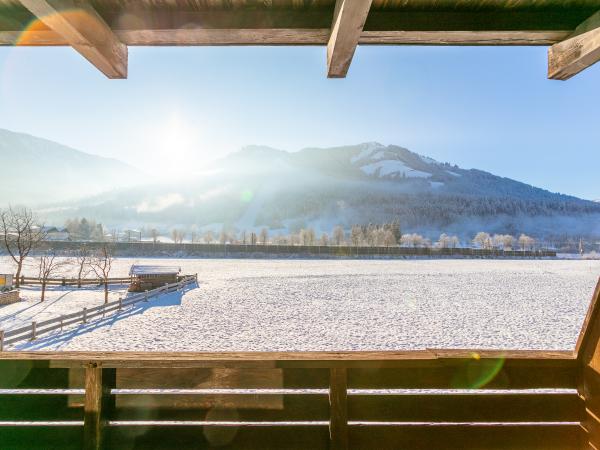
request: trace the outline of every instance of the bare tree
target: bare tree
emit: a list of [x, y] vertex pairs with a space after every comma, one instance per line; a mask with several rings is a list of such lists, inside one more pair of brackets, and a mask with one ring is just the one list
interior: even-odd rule
[[443, 233], [440, 236], [438, 241], [437, 244], [439, 248], [443, 248], [444, 249], [449, 247], [450, 245], [450, 238], [447, 234]]
[[159, 233], [157, 232], [159, 231], [154, 228], [150, 230], [150, 236], [151, 238], [153, 243], [156, 244], [158, 241]]
[[90, 266], [91, 268], [99, 279], [103, 280], [104, 286], [104, 300], [105, 304], [108, 303], [108, 280], [114, 258], [113, 248], [107, 244], [103, 244], [100, 248], [97, 253], [91, 261]]
[[268, 240], [268, 234], [269, 236], [268, 229], [265, 227], [263, 227], [260, 232], [259, 238], [262, 245], [266, 245]]
[[329, 237], [327, 233], [323, 233], [320, 238], [320, 245], [323, 246], [328, 246], [329, 244]]
[[22, 268], [25, 260], [32, 250], [36, 249], [45, 238], [45, 233], [43, 230], [43, 226], [36, 224], [36, 219], [31, 210], [27, 208], [9, 208], [0, 212], [0, 231], [6, 250], [17, 266], [16, 275], [16, 287], [20, 286]]
[[90, 265], [92, 260], [92, 256], [91, 252], [88, 247], [84, 244], [79, 247], [75, 252], [74, 258], [76, 263], [77, 271], [77, 287], [81, 289], [81, 283], [82, 277], [88, 274], [90, 269]]
[[228, 234], [225, 228], [223, 228], [219, 236], [219, 243], [223, 245], [226, 244], [229, 238]]
[[68, 261], [60, 260], [56, 259], [56, 254], [53, 252], [46, 252], [39, 257], [38, 272], [38, 277], [41, 282], [41, 302], [45, 301], [45, 294], [47, 286], [48, 279], [60, 272], [61, 269], [68, 264]]

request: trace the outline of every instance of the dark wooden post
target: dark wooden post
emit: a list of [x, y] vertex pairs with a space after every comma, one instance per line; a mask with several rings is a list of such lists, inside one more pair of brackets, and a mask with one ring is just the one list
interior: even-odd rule
[[599, 280], [576, 346], [576, 352], [579, 369], [578, 391], [580, 396], [585, 402], [582, 413], [582, 427], [584, 435], [582, 448], [600, 448], [600, 400], [600, 280]]
[[84, 435], [83, 450], [98, 450], [102, 449], [108, 423], [114, 409], [115, 399], [110, 391], [116, 384], [116, 369], [104, 369], [99, 365], [95, 363], [90, 363], [85, 370], [85, 391], [84, 414]]
[[330, 423], [329, 427], [330, 435], [330, 448], [333, 450], [348, 450], [348, 424], [347, 401], [347, 368], [330, 368], [330, 387], [329, 392], [330, 414]]

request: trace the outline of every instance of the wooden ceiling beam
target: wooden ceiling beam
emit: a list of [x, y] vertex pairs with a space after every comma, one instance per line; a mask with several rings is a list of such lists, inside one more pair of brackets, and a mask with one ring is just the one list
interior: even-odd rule
[[87, 1], [75, 0], [20, 0], [21, 3], [45, 25], [51, 30], [63, 38], [65, 42], [76, 50], [109, 78], [127, 78], [127, 47], [116, 36], [110, 28]]
[[559, 80], [567, 80], [600, 60], [600, 10], [578, 26], [573, 34], [565, 40], [551, 46], [548, 51], [548, 78]]
[[329, 78], [342, 78], [346, 76], [348, 70], [368, 15], [371, 4], [371, 0], [337, 0], [334, 13], [330, 36], [327, 47], [327, 74]]

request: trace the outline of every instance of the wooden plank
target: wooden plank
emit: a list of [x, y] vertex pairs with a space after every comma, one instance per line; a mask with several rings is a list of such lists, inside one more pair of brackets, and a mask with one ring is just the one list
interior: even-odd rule
[[334, 450], [344, 450], [348, 449], [348, 427], [347, 370], [344, 368], [333, 368], [330, 372], [330, 387], [329, 391], [330, 413], [329, 431], [330, 433], [330, 448]]
[[518, 46], [522, 45], [529, 46], [551, 45], [564, 39], [571, 34], [571, 30], [546, 31], [542, 30], [504, 31], [401, 31], [363, 31], [359, 40], [359, 45], [450, 45], [481, 46], [485, 45], [496, 46]]
[[371, 0], [337, 0], [336, 3], [330, 37], [327, 46], [327, 74], [329, 78], [341, 78], [345, 77], [347, 73], [362, 31], [368, 15], [371, 4]]
[[[123, 421], [150, 420], [184, 421], [195, 420], [202, 420], [211, 415], [215, 410], [224, 411], [234, 411], [235, 415], [232, 420], [255, 422], [328, 421], [330, 416], [329, 400], [327, 395], [302, 394], [284, 395], [281, 409], [253, 408], [249, 407], [253, 401], [260, 405], [267, 401], [266, 397], [278, 397], [274, 395], [248, 394], [218, 395], [219, 403], [211, 407], [189, 407], [190, 404], [211, 405], [211, 395], [146, 395], [142, 394], [126, 395], [117, 394], [117, 407], [115, 411], [114, 420]], [[159, 406], [162, 402], [158, 397], [172, 397], [174, 405], [176, 401], [184, 405], [181, 409], [171, 406], [164, 408]], [[126, 403], [138, 405], [136, 407], [121, 407], [120, 397], [136, 397], [135, 399]], [[239, 403], [246, 406], [238, 408]], [[196, 399], [189, 400], [191, 396]], [[197, 402], [200, 398], [203, 402]]]
[[548, 51], [548, 78], [558, 80], [567, 80], [600, 60], [600, 10], [578, 26], [572, 36], [562, 41], [551, 46]]
[[575, 351], [575, 355], [581, 363], [586, 364], [590, 362], [600, 339], [600, 278], [594, 292], [576, 344]]
[[131, 448], [150, 450], [173, 450], [173, 448], [198, 450], [212, 448], [228, 450], [312, 450], [327, 449], [329, 445], [327, 426], [301, 426], [291, 424], [287, 426], [222, 427], [212, 426], [156, 426], [152, 427], [126, 426], [110, 427], [107, 447], [112, 449]]
[[54, 367], [82, 367], [89, 362], [102, 362], [104, 367], [155, 368], [230, 367], [248, 368], [253, 367], [257, 368], [292, 367], [299, 368], [366, 367], [380, 368], [389, 367], [406, 367], [416, 363], [422, 364], [443, 365], [447, 359], [481, 360], [502, 358], [508, 363], [512, 364], [518, 361], [530, 361], [532, 365], [542, 365], [550, 363], [566, 367], [575, 367], [575, 357], [572, 351], [507, 350], [491, 350], [474, 349], [470, 350], [437, 350], [391, 351], [323, 352], [148, 352], [128, 352], [20, 351], [0, 353], [0, 360], [32, 360], [51, 361]]
[[82, 428], [79, 424], [70, 426], [38, 426], [0, 427], [0, 442], [3, 450], [46, 450], [50, 449], [57, 450], [81, 450]]
[[352, 395], [348, 397], [349, 421], [454, 422], [580, 422], [584, 408], [583, 401], [576, 393], [568, 394], [521, 394], [423, 394], [416, 393], [396, 395]]
[[127, 78], [127, 47], [121, 43], [104, 21], [88, 3], [71, 0], [20, 0], [21, 3], [49, 28], [61, 36], [76, 50], [109, 78]]
[[477, 363], [467, 360], [463, 361], [459, 360], [440, 364], [436, 367], [416, 366], [409, 369], [379, 368], [354, 368], [348, 370], [348, 383], [350, 388], [359, 389], [524, 389], [547, 388], [576, 388], [578, 371], [575, 365], [549, 364], [549, 361], [529, 364], [521, 361], [508, 360], [498, 361], [493, 364]]
[[97, 365], [91, 364], [86, 368], [85, 375], [85, 392], [84, 415], [84, 433], [83, 448], [87, 450], [100, 450], [103, 445], [103, 440], [107, 423], [114, 408], [114, 396], [110, 395], [110, 390], [114, 385], [116, 375], [114, 369], [104, 369]]
[[580, 426], [575, 424], [563, 425], [502, 425], [498, 424], [486, 425], [470, 425], [466, 424], [452, 425], [420, 424], [416, 425], [408, 425], [401, 426], [355, 426], [351, 425], [349, 431], [353, 449], [392, 449], [429, 450], [433, 449], [456, 450], [572, 450], [578, 449], [582, 438], [582, 432]]

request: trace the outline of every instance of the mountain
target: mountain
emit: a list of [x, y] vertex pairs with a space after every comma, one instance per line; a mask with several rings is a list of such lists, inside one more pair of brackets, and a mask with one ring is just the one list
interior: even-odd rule
[[140, 182], [143, 176], [138, 170], [117, 160], [91, 155], [51, 141], [25, 134], [0, 129], [0, 157], [2, 172], [0, 179], [0, 207], [9, 204], [38, 204], [80, 198], [100, 193], [114, 188], [129, 186]]
[[338, 223], [348, 227], [354, 224], [383, 223], [399, 218], [405, 231], [417, 231], [434, 236], [442, 231], [466, 236], [478, 231], [517, 233], [524, 232], [539, 235], [551, 235], [559, 233], [600, 233], [600, 204], [570, 196], [554, 193], [513, 180], [474, 169], [468, 170], [446, 163], [441, 163], [398, 146], [366, 143], [357, 145], [329, 148], [308, 148], [292, 153], [263, 146], [250, 146], [217, 161], [206, 167], [203, 175], [195, 179], [168, 184], [143, 186], [100, 195], [46, 212], [49, 221], [59, 222], [74, 216], [95, 218], [112, 227], [138, 226], [143, 225], [167, 229], [174, 227], [220, 229], [222, 225], [240, 230], [256, 229], [265, 226], [275, 230], [293, 230], [308, 226], [328, 232]]

